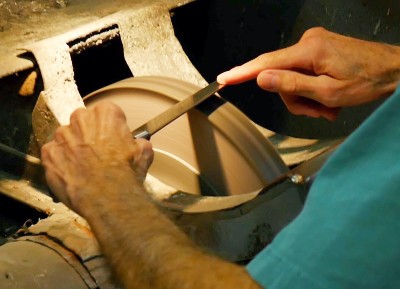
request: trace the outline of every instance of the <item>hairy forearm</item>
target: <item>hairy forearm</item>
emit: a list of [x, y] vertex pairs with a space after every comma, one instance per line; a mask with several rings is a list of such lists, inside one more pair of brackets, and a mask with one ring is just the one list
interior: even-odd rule
[[379, 62], [375, 64], [381, 66], [381, 75], [372, 75], [368, 74], [369, 70], [366, 68], [364, 77], [368, 80], [374, 84], [373, 87], [381, 90], [380, 96], [384, 96], [393, 93], [396, 88], [400, 83], [400, 46], [379, 43], [375, 43], [376, 46], [380, 46], [382, 48], [380, 52], [380, 50], [376, 49], [378, 55], [376, 56]]
[[53, 140], [42, 147], [41, 152], [42, 161], [46, 171], [46, 179], [49, 186], [59, 199], [87, 220], [93, 231], [118, 280], [124, 288], [154, 289], [205, 288], [238, 288], [245, 289], [258, 287], [242, 267], [203, 253], [197, 248], [187, 236], [153, 204], [143, 187], [142, 181], [153, 158], [151, 143], [143, 139], [133, 139], [122, 110], [112, 103], [101, 102], [91, 109], [77, 109], [71, 116], [69, 125], [60, 127], [56, 130]]
[[[116, 183], [125, 183], [124, 188], [106, 186], [102, 188], [102, 195], [114, 194], [114, 198], [98, 198], [85, 207], [85, 216], [97, 237], [104, 253], [114, 269], [116, 276], [125, 289], [132, 288], [151, 289], [164, 288], [203, 288], [260, 288], [256, 284], [242, 267], [222, 260], [214, 256], [208, 255], [195, 246], [190, 239], [150, 201], [143, 188], [134, 184], [135, 181], [123, 179]], [[126, 190], [116, 194], [116, 189]], [[114, 208], [106, 211], [102, 208]]]

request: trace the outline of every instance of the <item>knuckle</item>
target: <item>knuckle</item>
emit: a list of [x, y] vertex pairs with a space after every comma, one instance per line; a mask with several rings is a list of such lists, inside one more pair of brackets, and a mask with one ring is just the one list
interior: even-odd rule
[[105, 114], [107, 113], [113, 115], [117, 118], [125, 119], [125, 115], [121, 107], [112, 102], [107, 101], [103, 101], [96, 105], [95, 109], [97, 109], [100, 113], [101, 114]]
[[286, 92], [284, 93], [295, 94], [298, 90], [298, 86], [299, 88], [300, 81], [297, 75], [295, 74], [289, 74], [283, 79], [282, 84], [283, 87], [281, 88]]
[[74, 110], [71, 114], [70, 119], [71, 121], [81, 118], [84, 113], [86, 112], [86, 109], [84, 108], [78, 108]]
[[47, 156], [51, 146], [50, 143], [47, 143], [43, 145], [40, 149], [40, 154], [42, 158], [47, 159]]
[[65, 132], [65, 127], [63, 126], [61, 126], [57, 128], [54, 133], [54, 139], [57, 140], [62, 140]]
[[321, 76], [319, 78], [321, 81], [318, 91], [319, 102], [328, 107], [332, 108], [340, 106], [341, 97], [343, 90], [343, 83], [330, 78], [331, 77]]
[[327, 31], [325, 28], [321, 27], [312, 27], [314, 28], [307, 29], [304, 33], [302, 37], [302, 39], [315, 38], [320, 38], [324, 36], [327, 32]]
[[319, 59], [324, 58], [323, 57], [326, 52], [327, 39], [327, 35], [328, 31], [321, 27], [316, 27], [308, 30], [304, 33], [301, 39], [301, 44], [305, 46], [303, 47], [312, 53], [316, 59]]
[[111, 102], [107, 101], [101, 101], [103, 102], [99, 102], [96, 106], [97, 109], [101, 109], [113, 111], [118, 109], [118, 106], [115, 104]]
[[269, 61], [271, 57], [269, 53], [264, 53], [258, 56], [254, 59], [254, 62], [260, 65], [260, 69], [262, 69], [263, 68], [265, 63], [269, 63], [267, 62]]
[[313, 54], [318, 54], [315, 56], [317, 56], [325, 50], [325, 47], [326, 41], [324, 38], [320, 37], [311, 37], [309, 38], [308, 38], [304, 41], [303, 42], [307, 49], [313, 52]]

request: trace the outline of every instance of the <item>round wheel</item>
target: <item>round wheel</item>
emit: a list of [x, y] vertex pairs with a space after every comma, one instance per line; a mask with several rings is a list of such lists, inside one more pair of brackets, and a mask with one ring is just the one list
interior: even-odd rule
[[[259, 189], [274, 180], [288, 169], [275, 149], [246, 116], [234, 106], [215, 95], [196, 108], [186, 113], [155, 134], [151, 138], [155, 154], [153, 163], [149, 170], [149, 174], [165, 184], [178, 190], [193, 194], [207, 196], [225, 196], [249, 193]], [[126, 79], [105, 87], [90, 94], [84, 98], [85, 106], [90, 107], [103, 100], [111, 101], [120, 106], [126, 114], [129, 127], [133, 130], [162, 112], [175, 103], [187, 97], [201, 88], [197, 86], [175, 78], [156, 76], [143, 76]]]

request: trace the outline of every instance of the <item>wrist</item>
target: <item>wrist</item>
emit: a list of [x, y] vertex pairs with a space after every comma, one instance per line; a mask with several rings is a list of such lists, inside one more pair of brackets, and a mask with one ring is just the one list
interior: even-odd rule
[[94, 218], [102, 214], [115, 210], [124, 205], [129, 199], [137, 197], [146, 198], [145, 190], [141, 181], [137, 179], [135, 174], [131, 167], [127, 166], [128, 167], [108, 167], [105, 169], [97, 169], [95, 173], [91, 175], [89, 180], [86, 181], [84, 186], [80, 186], [78, 190], [74, 194], [70, 194], [72, 208], [78, 213], [89, 221]]
[[[386, 44], [387, 50], [388, 51], [387, 56], [384, 60], [385, 61], [384, 65], [385, 69], [383, 72], [383, 75], [380, 82], [386, 89], [386, 94], [390, 94], [394, 92], [400, 83], [400, 46]], [[379, 80], [378, 83], [379, 85]]]

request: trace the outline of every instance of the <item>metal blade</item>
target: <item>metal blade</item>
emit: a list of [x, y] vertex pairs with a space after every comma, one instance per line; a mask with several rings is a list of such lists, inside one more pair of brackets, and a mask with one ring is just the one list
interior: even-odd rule
[[217, 92], [225, 86], [215, 81], [210, 84], [197, 92], [172, 106], [165, 111], [136, 129], [132, 133], [133, 138], [144, 138], [149, 139], [155, 133], [173, 121], [177, 118], [205, 100], [209, 97]]

